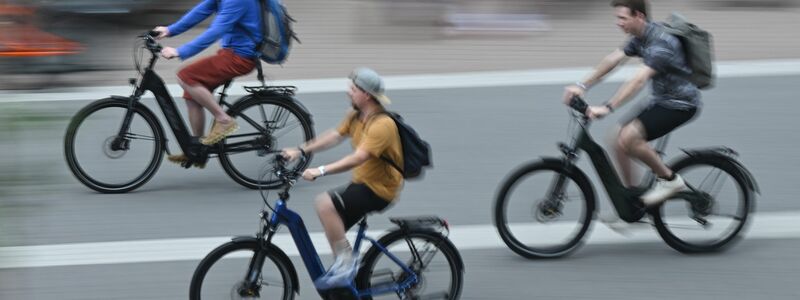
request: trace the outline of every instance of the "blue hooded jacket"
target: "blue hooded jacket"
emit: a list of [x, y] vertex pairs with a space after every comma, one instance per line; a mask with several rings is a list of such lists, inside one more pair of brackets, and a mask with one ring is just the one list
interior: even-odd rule
[[203, 0], [178, 21], [168, 27], [171, 36], [176, 36], [186, 31], [204, 20], [212, 14], [216, 13], [216, 16], [208, 29], [193, 40], [177, 48], [180, 59], [185, 60], [195, 55], [208, 47], [215, 42], [220, 39], [222, 48], [232, 49], [236, 54], [245, 58], [252, 59], [257, 57], [256, 48], [256, 41], [262, 40], [261, 13], [260, 0]]

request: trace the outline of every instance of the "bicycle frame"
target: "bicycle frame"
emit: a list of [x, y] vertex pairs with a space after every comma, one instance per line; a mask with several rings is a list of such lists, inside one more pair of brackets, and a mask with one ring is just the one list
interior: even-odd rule
[[[598, 143], [593, 140], [588, 131], [589, 121], [584, 117], [583, 122], [579, 122], [579, 126], [572, 140], [572, 144], [568, 146], [560, 143], [560, 148], [565, 155], [565, 159], [574, 163], [579, 157], [578, 150], [582, 150], [587, 153], [612, 203], [621, 219], [627, 222], [635, 222], [639, 220], [644, 216], [646, 212], [644, 207], [640, 202], [639, 198], [654, 181], [655, 177], [653, 173], [648, 173], [642, 185], [637, 187], [627, 188], [624, 186], [619, 176], [611, 162], [606, 152]], [[660, 156], [663, 156], [663, 151], [666, 146], [669, 134], [658, 140], [655, 149]], [[556, 184], [554, 191], [560, 191], [563, 179]]]
[[[301, 256], [311, 279], [315, 281], [325, 273], [325, 269], [316, 250], [300, 215], [288, 208], [284, 200], [277, 200], [273, 215], [269, 216], [264, 213], [262, 218], [266, 221], [262, 232], [266, 233], [265, 242], [270, 244], [272, 238], [279, 226], [283, 225], [289, 228], [290, 233]], [[396, 292], [400, 292], [409, 288], [418, 280], [417, 276], [407, 265], [372, 238], [366, 236], [367, 223], [364, 218], [359, 224], [353, 255], [357, 257], [363, 240], [367, 240], [406, 272], [411, 275], [401, 283], [363, 290], [357, 290], [353, 284], [347, 287], [355, 296], [361, 297]], [[256, 282], [260, 275], [260, 269], [264, 259], [263, 254], [255, 257], [251, 263], [247, 278], [248, 282]]]
[[[578, 150], [582, 150], [587, 153], [612, 203], [620, 218], [627, 222], [638, 222], [648, 211], [641, 202], [639, 198], [655, 180], [654, 173], [648, 173], [644, 183], [640, 186], [628, 188], [624, 186], [615, 169], [611, 163], [605, 150], [593, 140], [588, 131], [590, 122], [584, 115], [574, 136], [572, 144], [568, 146], [562, 143], [559, 144], [566, 160], [573, 164], [579, 157]], [[679, 192], [672, 197], [686, 200], [699, 210], [707, 208], [711, 201], [707, 195], [696, 190], [687, 183], [689, 190]], [[655, 148], [656, 152], [662, 157], [669, 135], [659, 139]], [[560, 176], [551, 190], [553, 196], [562, 191], [565, 178]]]
[[[208, 159], [209, 154], [217, 154], [223, 151], [229, 152], [244, 151], [248, 151], [253, 149], [239, 149], [241, 145], [228, 145], [230, 149], [223, 150], [218, 147], [213, 147], [200, 144], [197, 140], [192, 137], [177, 107], [173, 98], [169, 93], [163, 80], [154, 70], [154, 66], [158, 58], [157, 53], [151, 52], [151, 56], [150, 60], [133, 92], [127, 99], [129, 100], [128, 112], [126, 114], [114, 145], [118, 148], [121, 148], [122, 139], [130, 125], [133, 113], [132, 109], [135, 103], [140, 101], [145, 92], [149, 91], [153, 94], [183, 153], [187, 155], [194, 161], [201, 162]], [[218, 103], [224, 107], [230, 107], [231, 105], [225, 101], [227, 96], [226, 92], [233, 81], [228, 81], [224, 85], [219, 95]], [[255, 121], [245, 118], [247, 122], [252, 124], [257, 128], [261, 128]], [[132, 84], [136, 83], [135, 79], [131, 79]]]

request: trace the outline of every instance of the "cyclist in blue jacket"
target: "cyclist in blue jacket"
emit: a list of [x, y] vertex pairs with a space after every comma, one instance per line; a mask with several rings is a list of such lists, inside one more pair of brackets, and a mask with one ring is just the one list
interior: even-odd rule
[[[177, 74], [179, 84], [184, 90], [183, 96], [186, 100], [190, 125], [195, 136], [200, 137], [200, 142], [207, 145], [213, 145], [238, 129], [235, 120], [226, 114], [222, 108], [214, 99], [213, 90], [231, 79], [250, 73], [254, 68], [258, 58], [256, 41], [262, 40], [261, 17], [261, 8], [258, 0], [203, 0], [178, 21], [168, 26], [158, 26], [153, 30], [159, 32], [158, 38], [171, 37], [184, 33], [213, 14], [216, 14], [211, 26], [193, 40], [177, 48], [164, 47], [160, 55], [168, 59], [177, 57], [184, 61], [191, 58], [217, 41], [221, 39], [221, 49], [215, 54], [195, 61], [180, 70]], [[213, 115], [215, 120], [208, 135], [203, 138], [205, 119], [203, 108], [208, 109]], [[188, 159], [184, 154], [168, 156], [169, 161], [180, 163]]]

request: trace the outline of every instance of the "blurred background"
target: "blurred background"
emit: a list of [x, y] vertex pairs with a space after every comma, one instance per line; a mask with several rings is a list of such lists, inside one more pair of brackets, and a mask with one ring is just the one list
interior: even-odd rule
[[[290, 12], [298, 21], [295, 28], [303, 42], [293, 49], [290, 61], [281, 68], [271, 68], [268, 73], [274, 79], [337, 77], [347, 73], [354, 65], [370, 65], [386, 74], [438, 73], [585, 66], [592, 65], [612, 47], [618, 46], [624, 38], [608, 12], [608, 1], [578, 0], [551, 1], [539, 0], [396, 0], [285, 0]], [[157, 25], [170, 25], [196, 2], [187, 0], [163, 1], [134, 0], [26, 1], [3, 0], [0, 4], [0, 23], [3, 28], [0, 38], [0, 77], [4, 89], [43, 89], [62, 86], [124, 85], [132, 67], [131, 55], [134, 36]], [[674, 11], [680, 11], [714, 34], [718, 60], [761, 59], [793, 57], [796, 37], [794, 29], [798, 0], [727, 1], [721, 0], [673, 0], [656, 2], [651, 13], [655, 20], [661, 20]], [[177, 46], [197, 36], [208, 25], [208, 21], [164, 44]], [[164, 78], [171, 82], [179, 62], [173, 61], [160, 64]]]
[[[136, 76], [132, 56], [136, 36], [158, 25], [171, 25], [198, 1], [185, 0], [0, 0], [0, 299], [183, 299], [196, 260], [159, 263], [21, 266], [3, 265], [11, 250], [34, 249], [59, 252], [58, 248], [14, 248], [124, 241], [252, 234], [260, 201], [255, 191], [245, 190], [229, 180], [214, 161], [206, 170], [184, 170], [164, 162], [155, 179], [134, 193], [102, 196], [84, 187], [68, 172], [63, 156], [63, 136], [69, 119], [100, 92], [128, 96], [127, 79]], [[354, 67], [367, 66], [393, 78], [434, 74], [544, 70], [587, 70], [625, 40], [606, 0], [284, 0], [302, 43], [294, 45], [288, 62], [282, 66], [264, 65], [268, 79], [286, 81], [345, 77]], [[685, 257], [666, 249], [663, 243], [596, 245], [567, 260], [539, 263], [522, 260], [503, 247], [462, 252], [468, 262], [464, 299], [522, 299], [536, 295], [548, 298], [590, 299], [701, 298], [751, 299], [764, 294], [773, 299], [797, 299], [796, 274], [800, 270], [800, 237], [749, 242], [719, 256]], [[408, 185], [396, 214], [446, 214], [454, 225], [491, 225], [490, 206], [498, 183], [516, 164], [543, 155], [555, 155], [555, 142], [564, 140], [567, 118], [558, 102], [564, 83], [550, 85], [391, 91], [396, 108], [432, 139], [438, 170], [423, 182]], [[743, 162], [756, 174], [764, 191], [759, 212], [800, 212], [796, 199], [798, 133], [793, 127], [800, 104], [795, 101], [800, 70], [781, 70], [750, 77], [746, 72], [719, 79], [717, 88], [705, 93], [705, 116], [670, 142], [673, 157], [683, 145], [727, 145], [741, 151]], [[727, 63], [758, 61], [798, 62], [800, 0], [651, 0], [651, 18], [661, 21], [675, 10], [713, 34], [716, 60]], [[348, 105], [343, 92], [305, 93], [298, 96], [313, 114], [317, 133], [335, 125]], [[295, 208], [306, 216], [310, 231], [321, 231], [310, 202], [315, 194], [346, 181], [345, 175], [297, 187]], [[176, 47], [201, 34], [212, 18], [163, 44]], [[161, 60], [156, 70], [171, 85], [182, 62]], [[592, 96], [599, 103], [612, 95], [618, 83], [600, 85]], [[306, 290], [299, 299], [315, 299], [300, 261], [293, 257]], [[348, 151], [345, 146], [315, 158], [317, 163], [333, 161]], [[544, 292], [526, 281], [546, 277], [547, 286], [565, 287]], [[662, 289], [662, 267], [681, 291]], [[74, 98], [85, 90], [87, 97], [61, 101], [62, 92]], [[374, 217], [375, 228], [387, 228], [389, 223]], [[498, 268], [495, 273], [479, 274], [482, 268]], [[614, 122], [595, 128], [601, 135]], [[620, 268], [620, 274], [609, 276], [608, 268]], [[643, 267], [621, 267], [632, 260]], [[699, 282], [706, 290], [688, 288]], [[217, 44], [197, 57], [215, 51]], [[255, 81], [253, 73], [241, 81]], [[169, 134], [172, 151], [178, 148]], [[665, 297], [648, 294], [655, 289]], [[176, 102], [184, 114], [185, 104]]]

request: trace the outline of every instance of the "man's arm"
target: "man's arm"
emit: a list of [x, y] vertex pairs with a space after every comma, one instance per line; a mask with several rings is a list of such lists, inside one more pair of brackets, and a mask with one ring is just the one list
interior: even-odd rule
[[[245, 0], [227, 0], [225, 4], [220, 7], [214, 20], [208, 29], [192, 41], [183, 45], [177, 49], [177, 51], [181, 59], [185, 60], [195, 55], [205, 49], [218, 40], [235, 25], [238, 20], [247, 12], [247, 8]], [[216, 0], [206, 0], [214, 2]]]
[[357, 166], [362, 164], [371, 158], [371, 154], [366, 150], [359, 148], [352, 153], [335, 162], [315, 168], [308, 169], [304, 172], [303, 177], [308, 180], [312, 180], [322, 175], [319, 168], [324, 168], [325, 172], [324, 175], [340, 173], [347, 171]]
[[648, 80], [654, 76], [657, 72], [651, 67], [644, 65], [638, 70], [634, 76], [623, 84], [607, 104], [613, 109], [621, 106], [627, 102], [644, 87]]
[[197, 5], [183, 16], [180, 20], [169, 26], [167, 26], [167, 36], [176, 36], [193, 27], [207, 18], [217, 10], [217, 4], [216, 0], [205, 0]]
[[576, 84], [567, 86], [565, 89], [564, 100], [563, 98], [564, 103], [568, 105], [574, 95], [582, 97], [587, 89], [596, 84], [605, 76], [628, 58], [622, 49], [617, 49], [602, 59], [600, 63], [595, 67], [594, 71], [580, 82]]
[[300, 157], [301, 151], [305, 153], [312, 153], [324, 150], [334, 146], [342, 142], [346, 138], [334, 130], [329, 130], [324, 133], [301, 145], [295, 148], [286, 148], [282, 150], [282, 156], [292, 161]]
[[342, 142], [345, 138], [344, 136], [340, 135], [338, 131], [334, 130], [329, 130], [317, 137], [300, 146], [302, 150], [308, 153], [312, 153], [321, 151], [332, 147]]
[[615, 95], [603, 106], [592, 106], [587, 109], [587, 115], [591, 118], [600, 118], [610, 113], [614, 109], [618, 108], [627, 102], [642, 89], [649, 79], [653, 77], [657, 72], [656, 70], [644, 64], [636, 73], [632, 78], [627, 81], [620, 87]]
[[582, 81], [582, 84], [587, 88], [591, 87], [597, 83], [606, 75], [624, 61], [628, 58], [625, 54], [622, 49], [617, 49], [602, 59], [600, 63], [596, 66], [593, 72]]

